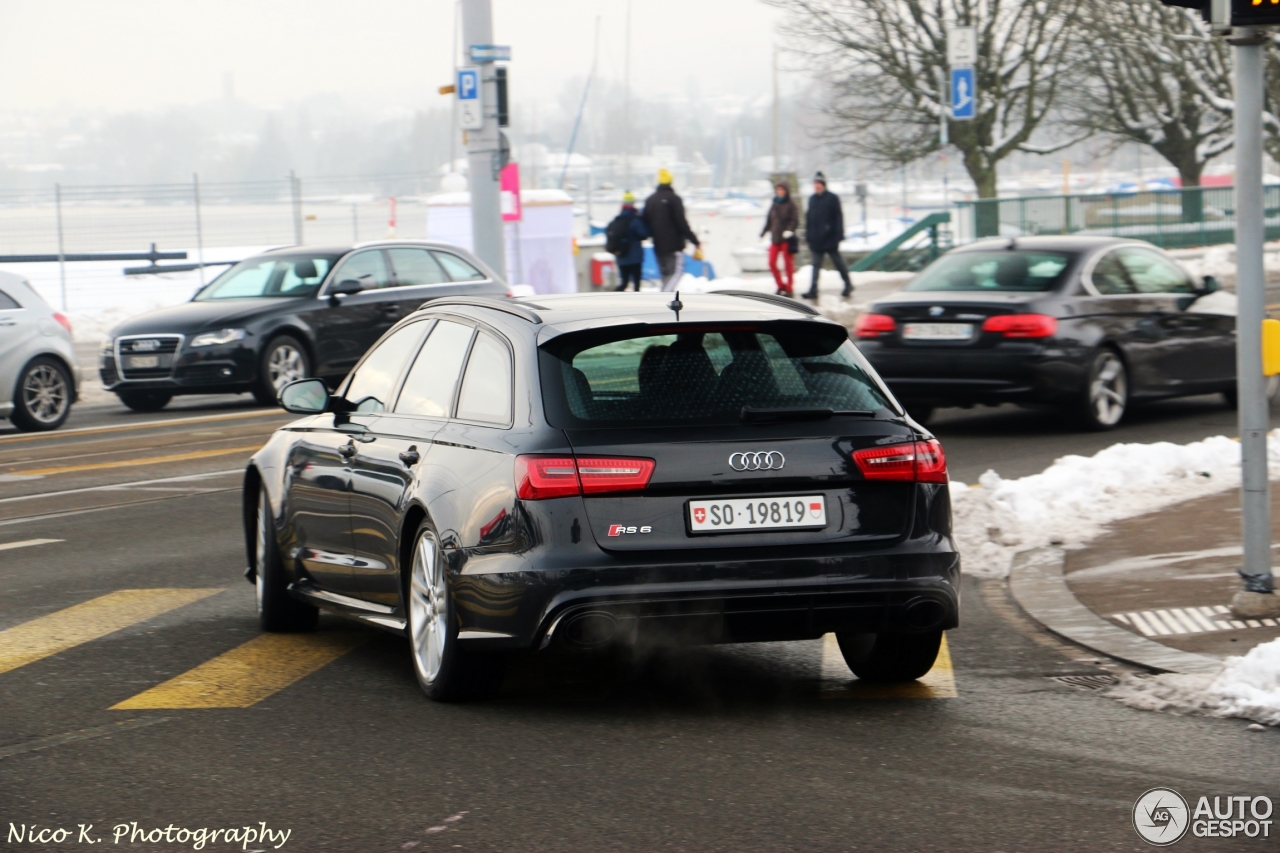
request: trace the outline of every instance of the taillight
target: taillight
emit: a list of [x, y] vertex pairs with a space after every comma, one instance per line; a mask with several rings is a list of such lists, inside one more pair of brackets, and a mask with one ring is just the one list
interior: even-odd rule
[[515, 477], [518, 498], [526, 500], [537, 500], [581, 494], [574, 457], [522, 456], [515, 457]]
[[621, 458], [579, 457], [576, 462], [584, 495], [611, 492], [642, 490], [647, 486], [655, 467], [655, 460], [640, 458]]
[[882, 314], [868, 313], [858, 316], [855, 325], [855, 337], [863, 339], [876, 338], [882, 335], [893, 333], [896, 329], [896, 322], [892, 316]]
[[520, 455], [515, 459], [515, 478], [518, 498], [525, 500], [537, 500], [584, 494], [599, 494], [641, 490], [646, 487], [655, 468], [654, 460], [645, 458], [546, 456]]
[[54, 312], [53, 315], [54, 320], [58, 323], [70, 334], [72, 333], [72, 327], [69, 319], [63, 314], [58, 312]]
[[1052, 337], [1056, 332], [1058, 321], [1054, 317], [1038, 314], [1009, 314], [989, 317], [982, 325], [982, 331], [1002, 334], [1007, 338], [1029, 339]]
[[902, 444], [889, 447], [876, 447], [855, 451], [852, 457], [866, 479], [932, 483], [948, 483], [948, 477], [944, 452], [940, 443], [936, 439]]

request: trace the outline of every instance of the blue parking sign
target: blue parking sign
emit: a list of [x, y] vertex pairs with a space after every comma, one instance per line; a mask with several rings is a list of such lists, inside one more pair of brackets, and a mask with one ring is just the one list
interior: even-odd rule
[[479, 72], [475, 69], [459, 69], [457, 73], [457, 98], [462, 101], [478, 99], [480, 89]]
[[973, 120], [976, 114], [976, 90], [973, 67], [953, 68], [951, 72], [951, 116], [953, 120]]

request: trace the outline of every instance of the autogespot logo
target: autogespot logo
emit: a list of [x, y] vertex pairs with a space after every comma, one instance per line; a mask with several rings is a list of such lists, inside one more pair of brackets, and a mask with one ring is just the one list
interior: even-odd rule
[[1133, 827], [1145, 841], [1155, 846], [1168, 846], [1178, 841], [1186, 834], [1189, 824], [1188, 805], [1179, 793], [1169, 788], [1157, 787], [1147, 791], [1135, 802], [1132, 815]]
[[767, 452], [740, 452], [732, 454], [728, 460], [730, 467], [737, 471], [781, 470], [785, 464], [785, 457], [781, 452], [775, 451]]

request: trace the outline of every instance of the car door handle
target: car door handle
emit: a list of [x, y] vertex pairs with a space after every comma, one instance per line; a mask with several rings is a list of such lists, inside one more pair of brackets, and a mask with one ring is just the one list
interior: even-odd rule
[[393, 304], [389, 305], [384, 305], [382, 309], [385, 314], [394, 315], [400, 313], [400, 306]]
[[399, 458], [406, 467], [412, 467], [418, 464], [421, 458], [416, 446], [411, 446], [408, 450], [399, 454]]

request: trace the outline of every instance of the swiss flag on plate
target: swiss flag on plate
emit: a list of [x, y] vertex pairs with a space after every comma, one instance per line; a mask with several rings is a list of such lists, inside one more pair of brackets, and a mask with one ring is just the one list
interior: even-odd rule
[[695, 508], [693, 512], [694, 519], [698, 523], [704, 523], [706, 516], [705, 508]]
[[823, 509], [823, 504], [819, 502], [810, 504], [810, 509], [812, 513], [817, 514], [821, 513]]

